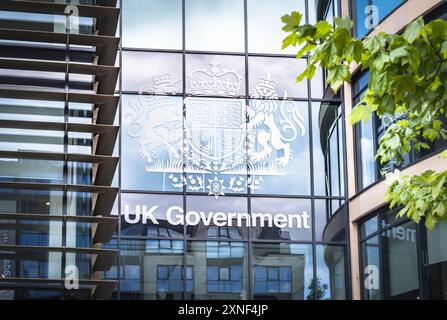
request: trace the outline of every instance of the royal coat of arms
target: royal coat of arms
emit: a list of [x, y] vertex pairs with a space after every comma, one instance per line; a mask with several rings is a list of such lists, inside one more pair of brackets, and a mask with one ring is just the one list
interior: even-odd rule
[[[286, 174], [286, 167], [294, 155], [291, 144], [306, 133], [306, 122], [292, 101], [288, 101], [286, 93], [283, 98], [279, 100], [277, 82], [268, 75], [260, 77], [257, 84], [250, 93], [250, 104], [246, 105], [245, 99], [227, 98], [237, 96], [243, 78], [236, 71], [220, 68], [220, 64], [213, 62], [210, 69], [197, 69], [188, 76], [188, 80], [195, 96], [186, 98], [183, 105], [173, 103], [172, 98], [165, 96], [145, 95], [143, 89], [137, 103], [130, 105], [130, 110], [125, 116], [127, 123], [127, 134], [138, 141], [147, 172], [165, 172], [169, 184], [180, 191], [184, 188], [192, 192], [207, 192], [216, 198], [227, 193], [245, 193], [248, 188], [253, 190], [260, 189], [265, 176], [282, 176]], [[173, 88], [171, 79], [164, 73], [162, 81], [158, 79], [152, 80], [159, 90], [162, 85]], [[214, 96], [226, 96], [221, 98], [198, 97], [199, 95]]]

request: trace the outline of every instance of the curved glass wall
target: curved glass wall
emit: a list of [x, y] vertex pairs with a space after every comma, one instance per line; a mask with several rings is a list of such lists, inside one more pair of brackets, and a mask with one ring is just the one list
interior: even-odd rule
[[[282, 32], [280, 16], [294, 10], [302, 11], [307, 21], [338, 11], [338, 6], [323, 7], [316, 1], [272, 1], [268, 0], [208, 1], [197, 0], [145, 1], [122, 1], [122, 81], [117, 93], [121, 93], [121, 162], [118, 182], [121, 192], [118, 206], [121, 222], [116, 238], [120, 238], [122, 261], [112, 273], [121, 275], [120, 287], [115, 294], [116, 298], [145, 299], [344, 299], [349, 296], [347, 273], [347, 249], [345, 232], [344, 151], [342, 107], [339, 98], [324, 98], [323, 73], [320, 69], [314, 80], [296, 84], [296, 75], [306, 67], [308, 57], [296, 58], [294, 51], [281, 51]], [[326, 233], [326, 227], [334, 216], [339, 216], [339, 222]], [[147, 19], [146, 10], [155, 18]]]

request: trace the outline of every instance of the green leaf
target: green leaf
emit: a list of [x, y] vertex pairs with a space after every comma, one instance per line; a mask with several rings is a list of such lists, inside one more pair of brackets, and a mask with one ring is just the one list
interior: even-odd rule
[[403, 35], [404, 38], [407, 42], [412, 43], [420, 36], [421, 30], [424, 26], [424, 23], [423, 18], [419, 17], [419, 18], [410, 23], [407, 27]]
[[383, 33], [379, 33], [379, 34], [372, 36], [366, 38], [364, 42], [364, 46], [366, 50], [368, 50], [371, 56], [373, 55], [382, 49], [386, 44], [386, 39], [384, 34]]
[[350, 77], [349, 67], [344, 64], [340, 64], [335, 66], [331, 69], [329, 69], [327, 81], [331, 86], [331, 88], [335, 91], [333, 92], [338, 92], [338, 91], [344, 83], [344, 81], [349, 81]]
[[378, 113], [383, 114], [394, 114], [395, 112], [395, 105], [394, 100], [392, 96], [388, 94], [386, 94], [382, 99], [379, 108]]
[[316, 37], [319, 38], [325, 38], [331, 33], [332, 29], [332, 25], [326, 21], [319, 21], [316, 25], [317, 30]]
[[361, 41], [357, 40], [352, 40], [349, 44], [346, 51], [346, 60], [349, 62], [355, 61], [356, 62], [360, 62], [363, 52], [363, 45]]
[[386, 64], [390, 61], [390, 57], [388, 54], [384, 53], [379, 53], [373, 61], [373, 66], [379, 71], [381, 71], [385, 65]]
[[447, 150], [444, 150], [440, 155], [441, 158], [447, 158]]
[[304, 78], [312, 79], [317, 69], [315, 65], [311, 64], [308, 65], [308, 66], [303, 73], [302, 73], [297, 77], [296, 82], [299, 83], [304, 80]]
[[297, 53], [297, 57], [298, 59], [302, 58], [304, 54], [311, 52], [316, 46], [315, 44], [311, 43], [307, 43], [307, 44], [303, 46], [299, 52]]
[[296, 33], [292, 33], [286, 37], [283, 41], [282, 50], [283, 50], [291, 45], [294, 46], [296, 46], [298, 39], [298, 35]]
[[353, 21], [351, 20], [347, 17], [344, 18], [334, 17], [334, 22], [336, 26], [336, 27], [351, 30], [353, 26]]
[[347, 46], [350, 40], [350, 34], [348, 30], [344, 29], [336, 29], [333, 35], [333, 41], [335, 45], [339, 51], [343, 51]]
[[433, 230], [437, 222], [437, 219], [432, 215], [428, 215], [425, 220], [425, 225], [428, 230]]
[[441, 47], [441, 54], [442, 54], [444, 59], [447, 59], [447, 41], [444, 41]]
[[392, 91], [398, 99], [402, 99], [408, 93], [414, 92], [416, 89], [416, 84], [415, 80], [412, 76], [406, 75], [401, 75], [403, 76], [395, 76], [392, 85]]
[[289, 15], [283, 15], [285, 16], [281, 17], [281, 20], [285, 25], [282, 29], [287, 32], [289, 32], [293, 30], [296, 27], [300, 25], [302, 18], [302, 14], [298, 12], [294, 11]]
[[442, 191], [445, 189], [445, 186], [444, 186], [446, 182], [446, 176], [443, 176], [440, 180], [438, 184], [434, 187], [432, 191], [432, 195], [434, 200], [438, 200], [437, 199], [441, 192]]
[[398, 47], [390, 52], [390, 61], [394, 63], [397, 59], [404, 57], [406, 57], [408, 54], [408, 49], [405, 47]]
[[361, 121], [362, 120], [366, 123], [368, 122], [371, 117], [372, 113], [368, 106], [362, 103], [362, 104], [357, 105], [352, 111], [351, 115], [350, 116], [350, 121], [351, 125], [353, 125]]

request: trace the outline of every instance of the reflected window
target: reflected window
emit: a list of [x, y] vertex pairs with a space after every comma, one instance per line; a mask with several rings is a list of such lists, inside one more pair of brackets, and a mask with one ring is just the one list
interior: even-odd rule
[[200, 300], [217, 299], [227, 299], [238, 300], [247, 298], [247, 294], [245, 286], [247, 274], [247, 269], [246, 244], [242, 242], [190, 241], [188, 245], [186, 260], [188, 265], [192, 265], [194, 270], [198, 274], [193, 278], [195, 279], [193, 293], [187, 296], [188, 299]]
[[185, 281], [183, 275], [182, 276], [183, 269], [181, 266], [173, 265], [159, 265], [157, 271], [157, 293], [160, 295], [168, 295], [176, 293], [180, 293], [184, 291], [193, 291], [193, 272], [192, 267], [187, 266], [186, 270], [186, 289], [185, 286]]
[[314, 280], [314, 295], [316, 300], [342, 300], [346, 299], [346, 280], [345, 276], [346, 272], [345, 267], [345, 263], [346, 251], [344, 246], [328, 245], [316, 245], [317, 267], [317, 274]]
[[254, 270], [252, 277], [252, 283], [255, 299], [282, 300], [306, 300], [313, 299], [312, 286], [313, 271], [312, 254], [312, 246], [303, 244], [274, 243], [253, 243], [253, 262]]
[[238, 265], [236, 266], [207, 266], [207, 289], [209, 293], [241, 293], [243, 285], [242, 283], [243, 279], [242, 267]]
[[244, 0], [234, 0], [230, 1], [224, 0], [216, 0], [212, 1], [206, 0], [188, 0], [185, 7], [186, 13], [186, 50], [212, 51], [235, 52], [244, 52]]
[[126, 0], [122, 2], [122, 23], [123, 29], [122, 33], [123, 47], [145, 48], [158, 49], [182, 49], [182, 0]]
[[185, 219], [186, 225], [186, 232], [188, 237], [204, 239], [209, 238], [218, 238], [224, 240], [239, 240], [248, 238], [248, 232], [247, 223], [249, 219], [248, 208], [248, 201], [246, 197], [227, 197], [223, 196], [217, 198], [207, 195], [203, 196], [187, 196], [186, 203], [186, 215]]
[[174, 299], [177, 300], [182, 299], [186, 281], [186, 289], [191, 290], [193, 283], [193, 273], [190, 266], [187, 270], [183, 270], [183, 240], [178, 241], [168, 240], [129, 240], [123, 239], [121, 242], [121, 275], [120, 286], [122, 299], [170, 300]]
[[255, 278], [255, 294], [263, 295], [272, 294], [291, 294], [292, 286], [292, 266], [254, 266]]

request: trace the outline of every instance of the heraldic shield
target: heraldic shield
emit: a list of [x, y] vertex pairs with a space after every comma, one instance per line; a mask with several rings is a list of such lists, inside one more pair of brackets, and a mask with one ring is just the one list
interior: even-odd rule
[[203, 170], [217, 172], [221, 172], [232, 169], [243, 165], [245, 161], [246, 123], [246, 114], [245, 105], [243, 100], [218, 99], [209, 99], [203, 98], [197, 99], [191, 98], [186, 100], [186, 117], [187, 151], [189, 158], [189, 164], [193, 166], [195, 170]]

